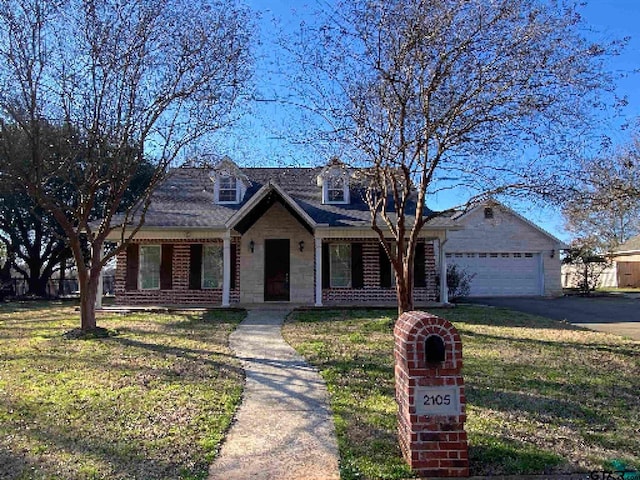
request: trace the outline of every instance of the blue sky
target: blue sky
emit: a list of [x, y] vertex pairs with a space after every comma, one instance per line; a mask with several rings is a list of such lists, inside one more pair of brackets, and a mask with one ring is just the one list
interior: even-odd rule
[[[640, 0], [589, 0], [581, 11], [587, 27], [586, 36], [599, 40], [608, 40], [632, 37], [622, 54], [612, 59], [608, 66], [609, 70], [625, 75], [618, 82], [618, 94], [626, 96], [629, 102], [623, 113], [623, 117], [605, 128], [615, 144], [621, 144], [629, 140], [629, 130], [624, 131], [619, 126], [625, 123], [635, 125], [637, 131], [640, 117], [640, 75], [632, 73], [634, 69], [640, 69]], [[291, 119], [286, 109], [277, 104], [259, 104], [253, 114], [245, 117], [234, 133], [225, 139], [222, 153], [227, 154], [240, 164], [260, 166], [277, 165], [316, 164], [325, 159], [309, 159], [312, 153], [290, 143], [286, 131]], [[268, 94], [279, 89], [277, 77], [270, 75], [278, 56], [273, 36], [277, 25], [285, 30], [295, 29], [301, 19], [310, 14], [317, 3], [313, 0], [247, 0], [248, 5], [258, 13], [262, 45], [257, 49], [256, 79], [262, 95]], [[516, 210], [562, 240], [569, 241], [569, 235], [564, 231], [562, 218], [558, 209], [514, 202], [510, 204]], [[427, 202], [431, 208], [447, 208], [458, 199], [436, 197]]]

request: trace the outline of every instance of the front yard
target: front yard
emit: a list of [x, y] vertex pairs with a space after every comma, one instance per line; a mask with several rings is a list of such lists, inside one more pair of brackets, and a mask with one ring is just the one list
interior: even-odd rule
[[[567, 324], [506, 310], [480, 307], [461, 307], [433, 312], [452, 321], [463, 338], [464, 372], [468, 404], [466, 429], [469, 435], [471, 475], [565, 473], [608, 467], [611, 460], [620, 459], [632, 466], [640, 467], [640, 343], [605, 334], [578, 329]], [[337, 311], [293, 312], [284, 328], [284, 337], [312, 363], [319, 367], [328, 385], [339, 438], [342, 479], [398, 479], [408, 477], [410, 473], [401, 458], [396, 439], [396, 406], [394, 401], [392, 311]]]
[[227, 337], [245, 314], [229, 312], [154, 314], [145, 313], [126, 315], [100, 314], [97, 325], [118, 331], [116, 335], [99, 339], [66, 339], [63, 334], [79, 325], [78, 313], [70, 306], [45, 303], [0, 305], [0, 479], [22, 479], [72, 480], [79, 479], [206, 479], [207, 470], [241, 397], [244, 375], [227, 347]]

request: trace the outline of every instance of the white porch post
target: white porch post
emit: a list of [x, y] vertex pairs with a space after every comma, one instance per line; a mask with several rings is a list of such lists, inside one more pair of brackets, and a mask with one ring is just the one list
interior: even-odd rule
[[448, 303], [448, 295], [447, 272], [447, 267], [445, 250], [446, 238], [446, 232], [444, 238], [439, 238], [439, 253], [440, 275], [440, 302], [444, 304]]
[[322, 306], [322, 238], [315, 237], [315, 279], [315, 306], [319, 307]]
[[[95, 309], [102, 309], [103, 291], [103, 269], [101, 268], [99, 276], [96, 296], [95, 301]], [[104, 257], [105, 247], [104, 242], [100, 250], [100, 262]]]
[[222, 301], [222, 306], [226, 307], [230, 306], [230, 297], [231, 267], [230, 263], [231, 259], [230, 248], [231, 243], [230, 231], [227, 231], [223, 238], [223, 278]]

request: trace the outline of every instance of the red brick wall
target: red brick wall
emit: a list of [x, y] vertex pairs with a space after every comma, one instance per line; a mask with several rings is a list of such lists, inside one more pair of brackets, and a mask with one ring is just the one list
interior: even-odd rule
[[[379, 241], [375, 239], [345, 239], [331, 240], [338, 242], [356, 242], [361, 241], [363, 245], [363, 257], [364, 285], [363, 289], [339, 288], [324, 288], [322, 294], [323, 302], [332, 303], [347, 303], [351, 302], [368, 303], [395, 302], [397, 299], [395, 287], [387, 288], [380, 287], [379, 256]], [[426, 286], [422, 288], [414, 288], [414, 302], [420, 302], [436, 301], [435, 262], [434, 247], [432, 242], [425, 242], [425, 272]]]
[[[126, 251], [121, 252], [118, 256], [115, 277], [115, 286], [116, 304], [125, 305], [220, 305], [222, 301], [222, 289], [189, 290], [189, 281], [190, 243], [222, 243], [222, 239], [191, 239], [187, 240], [174, 240], [163, 242], [156, 240], [143, 240], [134, 242], [141, 244], [155, 244], [170, 243], [174, 245], [172, 267], [172, 290], [125, 290], [126, 269]], [[379, 259], [379, 242], [375, 239], [360, 239], [363, 245], [363, 262], [364, 284], [363, 289], [339, 288], [323, 289], [323, 302], [332, 303], [367, 303], [394, 302], [396, 298], [395, 287], [387, 288], [380, 288]], [[425, 269], [426, 287], [414, 289], [414, 300], [418, 302], [435, 301], [436, 297], [434, 246], [428, 242], [424, 244], [425, 250]], [[238, 303], [240, 298], [240, 259], [241, 251], [239, 238], [234, 237], [231, 242], [236, 244], [236, 289], [230, 291], [230, 303]], [[343, 239], [338, 241], [354, 242], [354, 239]]]
[[[399, 443], [405, 459], [414, 471], [423, 476], [450, 477], [464, 477], [469, 475], [468, 444], [464, 424], [466, 420], [466, 401], [462, 371], [462, 343], [459, 335], [451, 323], [446, 320], [424, 312], [415, 311], [404, 313], [397, 321], [394, 329], [395, 345], [394, 355], [395, 360], [396, 398], [398, 405], [398, 427]], [[458, 392], [459, 414], [418, 414], [419, 403], [424, 401], [416, 391], [422, 387], [450, 387]], [[444, 342], [445, 348], [444, 362], [428, 364], [425, 355], [425, 341], [431, 335], [439, 336]]]
[[[222, 239], [191, 239], [187, 240], [174, 240], [163, 242], [156, 240], [141, 240], [134, 243], [152, 245], [168, 243], [174, 244], [172, 264], [172, 290], [125, 290], [127, 251], [120, 252], [117, 258], [117, 263], [115, 275], [115, 303], [121, 305], [220, 305], [222, 301], [222, 288], [213, 289], [189, 290], [190, 245], [194, 243], [204, 243], [222, 244]], [[236, 290], [230, 290], [230, 302], [235, 303], [239, 302], [240, 251], [239, 238], [232, 238], [232, 243], [236, 244]]]

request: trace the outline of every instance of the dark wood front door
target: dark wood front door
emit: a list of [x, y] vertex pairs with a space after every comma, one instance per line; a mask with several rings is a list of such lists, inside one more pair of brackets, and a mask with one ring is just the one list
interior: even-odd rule
[[290, 301], [290, 296], [289, 278], [290, 270], [290, 244], [289, 239], [267, 239], [265, 242], [265, 264], [264, 301]]

